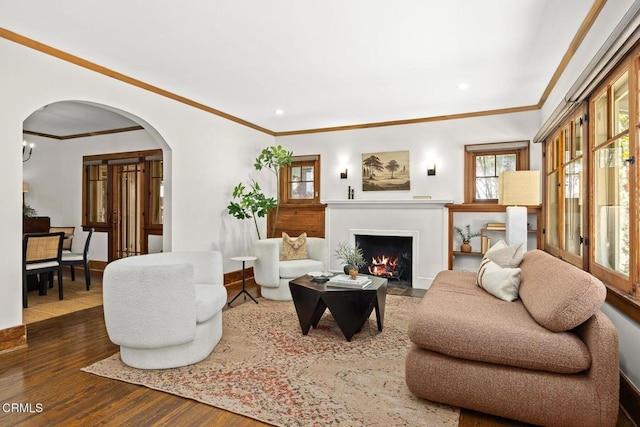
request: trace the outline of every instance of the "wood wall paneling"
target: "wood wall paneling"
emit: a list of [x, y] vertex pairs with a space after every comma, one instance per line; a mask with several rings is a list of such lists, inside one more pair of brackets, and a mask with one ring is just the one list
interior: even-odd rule
[[305, 205], [299, 204], [297, 205], [280, 205], [275, 234], [271, 235], [275, 213], [274, 211], [269, 212], [267, 218], [268, 227], [267, 230], [269, 237], [281, 237], [283, 231], [294, 237], [306, 232], [308, 237], [316, 237], [325, 238], [325, 213], [326, 205], [322, 204]]

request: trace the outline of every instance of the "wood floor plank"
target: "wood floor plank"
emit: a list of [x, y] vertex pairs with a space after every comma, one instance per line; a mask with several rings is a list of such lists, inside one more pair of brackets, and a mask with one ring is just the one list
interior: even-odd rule
[[[0, 411], [0, 426], [84, 426], [105, 425], [109, 426], [196, 425], [239, 427], [251, 427], [268, 425], [248, 418], [194, 401], [144, 387], [105, 378], [83, 372], [81, 368], [118, 352], [118, 347], [109, 341], [105, 327], [102, 306], [95, 307], [54, 317], [46, 320], [32, 322], [27, 325], [28, 347], [0, 354], [0, 404], [11, 403], [22, 404], [24, 409], [42, 404], [42, 413]], [[484, 427], [498, 425], [525, 425], [510, 421], [462, 409], [460, 427]], [[391, 294], [419, 296], [425, 295], [423, 290], [390, 289]], [[248, 289], [252, 295], [259, 295], [259, 290], [254, 286]], [[630, 425], [626, 422], [618, 422], [618, 427]], [[63, 310], [46, 310], [57, 314]], [[233, 306], [243, 303], [241, 298]], [[97, 285], [100, 278], [95, 279]]]

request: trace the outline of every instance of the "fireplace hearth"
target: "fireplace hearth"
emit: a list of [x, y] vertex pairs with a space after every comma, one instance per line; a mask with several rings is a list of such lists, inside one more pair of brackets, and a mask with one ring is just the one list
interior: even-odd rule
[[412, 287], [412, 258], [413, 238], [409, 236], [375, 235], [367, 235], [355, 234], [355, 241], [362, 250], [366, 265], [360, 268], [359, 272], [363, 274], [368, 274], [388, 279], [388, 286]]

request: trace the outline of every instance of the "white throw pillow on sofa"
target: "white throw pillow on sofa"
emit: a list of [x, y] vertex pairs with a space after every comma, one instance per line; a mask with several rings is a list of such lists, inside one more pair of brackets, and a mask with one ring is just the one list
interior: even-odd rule
[[513, 301], [517, 299], [520, 282], [520, 268], [504, 268], [499, 265], [488, 258], [484, 258], [477, 273], [476, 284], [494, 296], [505, 301]]
[[484, 258], [490, 259], [501, 267], [506, 267], [515, 268], [519, 266], [522, 261], [524, 253], [522, 246], [522, 243], [517, 245], [508, 246], [503, 239], [501, 239], [486, 251]]

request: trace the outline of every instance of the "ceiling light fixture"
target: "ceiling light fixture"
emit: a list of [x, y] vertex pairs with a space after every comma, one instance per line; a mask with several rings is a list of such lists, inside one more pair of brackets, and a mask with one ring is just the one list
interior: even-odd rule
[[467, 83], [459, 83], [458, 85], [458, 89], [461, 90], [466, 90], [471, 86]]
[[283, 115], [284, 113], [285, 112], [281, 109], [276, 109], [274, 112], [274, 114], [280, 116], [278, 115]]

